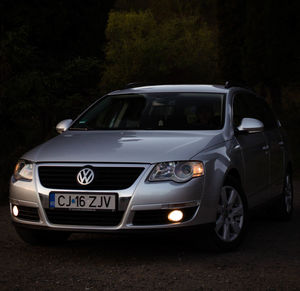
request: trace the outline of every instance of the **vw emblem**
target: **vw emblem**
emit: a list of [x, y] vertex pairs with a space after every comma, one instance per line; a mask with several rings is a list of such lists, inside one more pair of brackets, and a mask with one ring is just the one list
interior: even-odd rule
[[94, 177], [94, 173], [92, 169], [88, 168], [83, 168], [85, 169], [80, 170], [77, 175], [77, 180], [79, 184], [83, 185], [87, 185], [91, 183], [93, 181]]

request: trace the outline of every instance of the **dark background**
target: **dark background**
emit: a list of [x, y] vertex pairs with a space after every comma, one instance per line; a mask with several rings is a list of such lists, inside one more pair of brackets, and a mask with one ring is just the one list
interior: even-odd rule
[[25, 151], [55, 135], [55, 124], [64, 118], [74, 118], [89, 104], [107, 92], [121, 88], [127, 83], [134, 81], [147, 81], [163, 83], [219, 83], [224, 84], [226, 80], [244, 81], [251, 86], [268, 101], [286, 128], [289, 135], [294, 157], [295, 170], [299, 170], [300, 125], [299, 42], [299, 1], [203, 0], [118, 0], [114, 1], [96, 0], [0, 0], [0, 125], [1, 137], [0, 198], [6, 199], [8, 191], [8, 181], [17, 160]]

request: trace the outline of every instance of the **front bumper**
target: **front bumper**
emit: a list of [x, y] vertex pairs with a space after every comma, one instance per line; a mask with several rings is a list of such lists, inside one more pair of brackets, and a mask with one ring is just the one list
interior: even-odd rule
[[[34, 165], [34, 179], [30, 182], [11, 179], [10, 190], [10, 200], [11, 216], [14, 223], [22, 224], [24, 227], [45, 228], [54, 230], [100, 232], [122, 232], [128, 230], [149, 230], [168, 229], [195, 226], [210, 223], [215, 220], [215, 209], [212, 205], [211, 201], [205, 193], [205, 181], [204, 176], [193, 179], [186, 183], [164, 182], [148, 182], [147, 178], [154, 165], [145, 164], [141, 165], [144, 169], [136, 181], [129, 188], [122, 190], [85, 190], [86, 193], [118, 193], [118, 213], [109, 213], [113, 220], [117, 214], [119, 218], [113, 226], [108, 223], [101, 223], [101, 221], [109, 221], [109, 217], [103, 218], [103, 212], [93, 213], [92, 212], [86, 213], [88, 220], [84, 220], [85, 213], [71, 211], [70, 214], [75, 215], [75, 219], [71, 221], [62, 219], [61, 221], [54, 219], [57, 213], [49, 209], [49, 196], [50, 192], [82, 193], [82, 190], [58, 189], [51, 189], [43, 187], [38, 176], [38, 167], [42, 165], [45, 166], [54, 165], [53, 163], [49, 164], [44, 163], [42, 164]], [[178, 223], [171, 223], [166, 220], [167, 213], [173, 209], [181, 209], [186, 215], [186, 219]], [[18, 218], [12, 214], [12, 209], [13, 205], [21, 206], [24, 211], [22, 216]], [[37, 216], [28, 216], [27, 210], [32, 210], [37, 213]], [[62, 212], [58, 214], [63, 218], [68, 217], [68, 212]], [[92, 164], [93, 167], [106, 166], [108, 164]], [[123, 164], [113, 164], [112, 167], [120, 167], [124, 166]], [[93, 216], [96, 216], [100, 223], [94, 223]], [[64, 166], [64, 164], [58, 163], [54, 166]], [[85, 166], [82, 164], [74, 164], [74, 166]], [[138, 166], [136, 164], [128, 165], [125, 166]], [[137, 220], [138, 216], [143, 218]], [[83, 217], [79, 221], [78, 217]], [[93, 221], [93, 223], [88, 223], [88, 221]]]

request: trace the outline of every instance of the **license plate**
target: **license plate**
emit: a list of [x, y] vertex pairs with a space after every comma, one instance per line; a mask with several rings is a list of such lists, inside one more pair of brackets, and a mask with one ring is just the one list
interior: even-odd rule
[[97, 193], [93, 194], [79, 193], [50, 193], [49, 198], [49, 207], [53, 209], [54, 208], [63, 208], [79, 210], [79, 209], [102, 210], [116, 210], [116, 194], [101, 194]]

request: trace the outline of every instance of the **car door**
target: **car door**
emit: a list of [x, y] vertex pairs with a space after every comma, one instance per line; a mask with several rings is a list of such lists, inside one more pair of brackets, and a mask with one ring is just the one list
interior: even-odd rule
[[[244, 190], [249, 199], [249, 203], [254, 206], [263, 202], [269, 198], [268, 188], [269, 184], [269, 150], [266, 138], [263, 132], [251, 133], [240, 132], [236, 131], [236, 138], [241, 147], [243, 159], [244, 173]], [[236, 129], [239, 126], [243, 118], [254, 118], [258, 106], [254, 96], [246, 93], [240, 93], [234, 96], [233, 107], [233, 124]]]
[[269, 195], [270, 193], [270, 198], [278, 196], [282, 191], [285, 171], [284, 167], [285, 163], [284, 156], [285, 158], [285, 151], [283, 139], [278, 125], [278, 121], [266, 102], [262, 99], [258, 99], [258, 103], [260, 103], [261, 112], [260, 112], [263, 123], [265, 128], [264, 133], [266, 137], [269, 148], [269, 152], [270, 182], [270, 188]]

